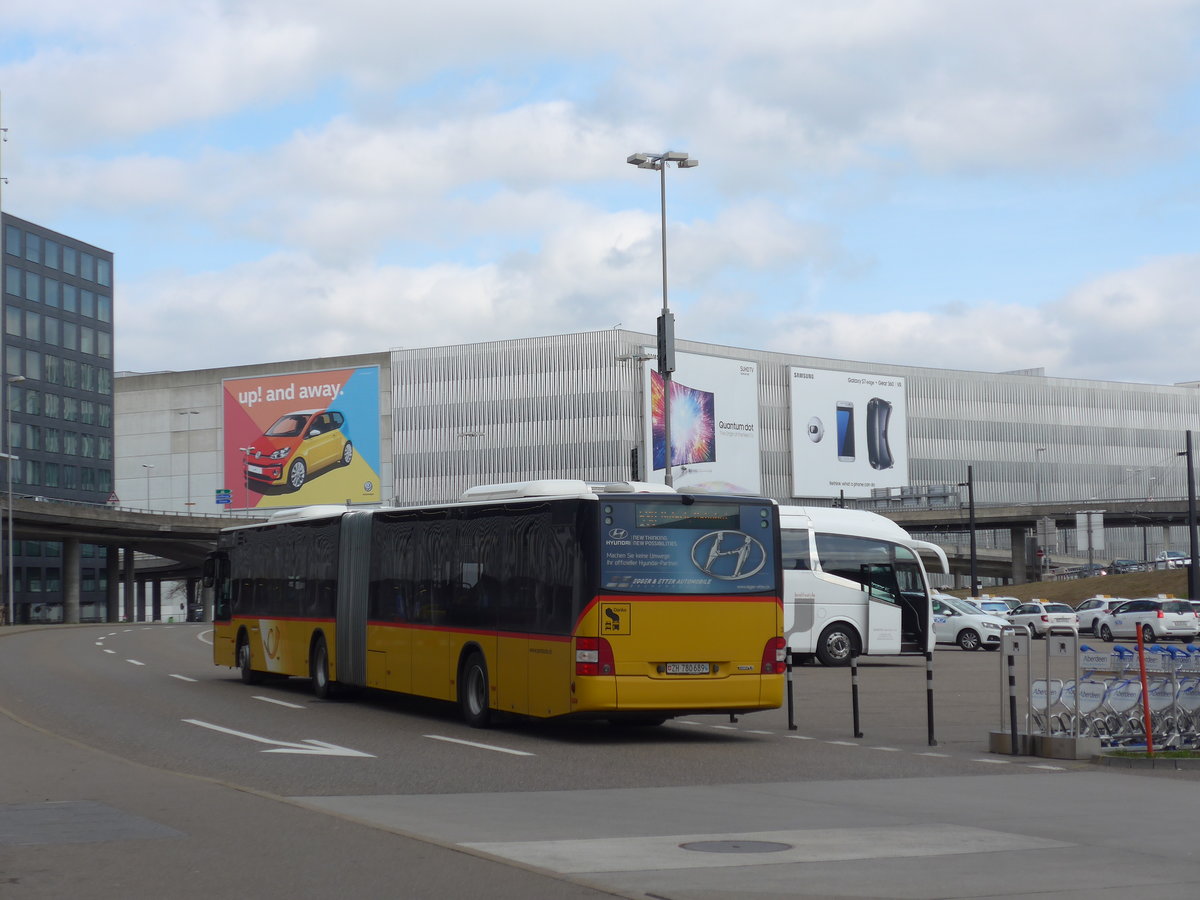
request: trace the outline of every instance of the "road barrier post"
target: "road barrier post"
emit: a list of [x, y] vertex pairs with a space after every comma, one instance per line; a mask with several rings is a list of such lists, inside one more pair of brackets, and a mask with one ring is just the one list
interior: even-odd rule
[[[1009, 710], [1011, 745], [1011, 756], [1019, 755], [1016, 673], [1015, 652], [1014, 654], [1015, 644], [1010, 642], [1007, 655], [1008, 683]], [[1010, 630], [1006, 628], [1006, 632]]]
[[937, 746], [937, 742], [935, 737], [934, 720], [933, 675], [933, 651], [926, 651], [927, 714], [928, 734], [928, 746]]
[[792, 677], [793, 671], [793, 661], [791, 649], [787, 648], [785, 659], [786, 683], [787, 694], [788, 714], [788, 729], [793, 731], [797, 729], [794, 716], [794, 702], [793, 681]]
[[863, 738], [860, 726], [859, 684], [858, 663], [858, 653], [856, 649], [851, 649], [851, 673], [853, 726], [854, 738]]

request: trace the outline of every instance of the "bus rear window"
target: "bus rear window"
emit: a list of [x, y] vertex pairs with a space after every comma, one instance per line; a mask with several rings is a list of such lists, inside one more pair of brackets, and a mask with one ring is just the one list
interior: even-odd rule
[[686, 506], [657, 503], [636, 503], [635, 508], [636, 527], [640, 529], [688, 529], [711, 528], [738, 529], [741, 524], [740, 509], [734, 504], [696, 503]]
[[777, 519], [774, 506], [733, 502], [630, 501], [622, 502], [605, 499], [601, 504], [601, 583], [604, 590], [643, 593], [697, 594], [763, 593], [776, 591], [775, 550]]

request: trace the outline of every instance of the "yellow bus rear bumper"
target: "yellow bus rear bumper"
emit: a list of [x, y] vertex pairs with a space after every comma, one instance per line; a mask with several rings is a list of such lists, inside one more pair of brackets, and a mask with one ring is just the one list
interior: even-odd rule
[[666, 679], [637, 676], [576, 676], [572, 707], [573, 713], [620, 712], [661, 712], [673, 714], [712, 712], [752, 711], [778, 708], [783, 704], [784, 680], [782, 675], [739, 675], [725, 678]]

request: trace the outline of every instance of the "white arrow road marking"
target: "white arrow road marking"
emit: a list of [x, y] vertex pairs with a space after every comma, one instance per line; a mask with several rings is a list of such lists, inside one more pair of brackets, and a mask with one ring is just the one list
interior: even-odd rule
[[260, 751], [270, 753], [294, 753], [298, 754], [373, 758], [374, 755], [313, 739], [306, 739], [300, 743], [275, 740], [242, 732], [194, 719], [183, 719], [184, 722], [209, 729], [260, 743], [275, 745], [273, 749]]

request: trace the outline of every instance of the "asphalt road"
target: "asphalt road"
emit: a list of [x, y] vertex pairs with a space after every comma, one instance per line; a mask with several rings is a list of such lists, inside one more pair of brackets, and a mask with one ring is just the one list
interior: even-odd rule
[[[107, 625], [0, 631], [0, 766], [0, 897], [257, 896], [458, 897], [480, 892], [493, 897], [657, 896], [679, 900], [736, 896], [1095, 896], [1136, 889], [1144, 898], [1200, 894], [1200, 870], [1188, 841], [1162, 838], [1194, 820], [1194, 776], [1122, 774], [1087, 764], [988, 754], [987, 732], [1001, 724], [1001, 660], [996, 653], [938, 650], [934, 681], [936, 746], [929, 745], [924, 660], [865, 660], [860, 673], [862, 739], [853, 737], [849, 671], [801, 666], [794, 673], [796, 730], [790, 730], [785, 709], [742, 717], [692, 716], [654, 729], [614, 729], [602, 723], [508, 722], [486, 731], [467, 728], [452, 706], [369, 693], [344, 701], [317, 701], [303, 679], [243, 686], [234, 671], [211, 666], [208, 625]], [[1113, 803], [1154, 808], [1153, 827], [1140, 829], [1133, 847]]]

